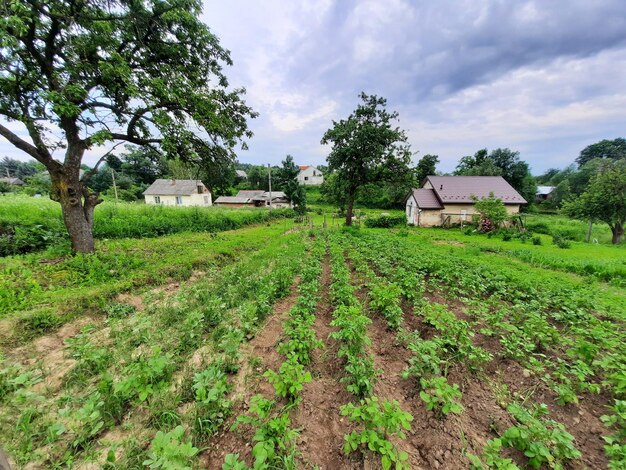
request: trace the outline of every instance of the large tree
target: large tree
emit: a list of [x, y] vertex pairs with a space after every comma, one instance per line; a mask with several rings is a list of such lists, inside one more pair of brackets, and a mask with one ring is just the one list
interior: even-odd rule
[[598, 171], [591, 179], [585, 190], [580, 197], [565, 203], [563, 210], [569, 216], [581, 219], [601, 221], [608, 224], [612, 232], [612, 243], [620, 244], [626, 222], [626, 159], [603, 162]]
[[[222, 69], [231, 59], [214, 34], [199, 19], [202, 1], [198, 0], [10, 0], [3, 2], [0, 24], [0, 114], [14, 123], [10, 126], [0, 124], [0, 134], [16, 147], [45, 165], [52, 181], [51, 197], [60, 203], [73, 248], [79, 252], [92, 252], [94, 248], [92, 229], [94, 209], [102, 200], [85, 184], [93, 172], [87, 172], [82, 180], [78, 177], [84, 153], [97, 146], [113, 146], [124, 142], [157, 148], [169, 156], [185, 160], [212, 159], [234, 159], [234, 147], [251, 134], [247, 127], [246, 119], [255, 115], [242, 99], [243, 90], [231, 90]], [[15, 123], [22, 124], [24, 132], [17, 131]]]
[[411, 159], [411, 151], [405, 131], [394, 125], [398, 118], [398, 113], [386, 111], [386, 99], [361, 93], [359, 97], [362, 101], [346, 120], [333, 121], [333, 127], [324, 134], [321, 143], [332, 145], [331, 151], [327, 159], [329, 169], [336, 173], [336, 179], [340, 181], [346, 196], [346, 225], [351, 225], [355, 198], [359, 188], [369, 183], [380, 181], [392, 181], [402, 177], [410, 172], [408, 165]]
[[626, 139], [622, 138], [617, 138], [613, 140], [609, 140], [605, 139], [596, 143], [590, 145], [586, 147], [581, 151], [579, 156], [576, 160], [576, 163], [581, 167], [590, 161], [597, 158], [604, 159], [618, 160], [626, 158]]

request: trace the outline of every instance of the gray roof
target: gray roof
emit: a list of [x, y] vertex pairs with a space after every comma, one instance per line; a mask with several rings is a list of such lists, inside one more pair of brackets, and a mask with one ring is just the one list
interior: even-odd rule
[[250, 198], [245, 197], [231, 196], [219, 196], [214, 202], [214, 204], [250, 204], [251, 202]]
[[555, 186], [537, 186], [537, 190], [536, 194], [539, 195], [548, 195], [552, 193], [555, 188]]
[[236, 170], [236, 173], [237, 177], [242, 178], [247, 178], [247, 175], [245, 171], [241, 170]]
[[26, 184], [21, 179], [14, 177], [2, 177], [4, 178], [0, 178], [0, 181], [3, 182], [7, 183], [11, 185], [18, 185], [20, 186]]
[[524, 204], [527, 202], [502, 176], [428, 176], [427, 179], [432, 185], [438, 199], [442, 204], [451, 203], [472, 203], [472, 196], [479, 198], [488, 197], [491, 192], [505, 204]]
[[197, 186], [202, 185], [204, 188], [204, 184], [199, 180], [160, 179], [157, 179], [154, 183], [143, 192], [143, 195], [175, 195], [179, 196], [186, 195], [197, 194]]
[[[271, 193], [271, 197], [272, 201], [279, 199], [283, 199], [287, 201], [289, 200], [284, 192], [280, 191], [272, 191]], [[263, 192], [263, 193], [252, 198], [252, 200], [257, 201], [265, 201], [269, 200], [269, 192]]]
[[239, 197], [251, 198], [261, 195], [265, 192], [262, 190], [240, 190], [237, 194], [236, 196]]
[[443, 209], [443, 205], [439, 201], [434, 191], [431, 189], [419, 188], [421, 189], [413, 189], [412, 194], [416, 201], [419, 208], [424, 209]]

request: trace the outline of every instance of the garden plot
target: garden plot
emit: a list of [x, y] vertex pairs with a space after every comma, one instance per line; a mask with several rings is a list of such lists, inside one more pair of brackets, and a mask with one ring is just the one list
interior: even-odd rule
[[2, 370], [2, 426], [10, 430], [2, 442], [19, 466], [94, 465], [109, 468], [376, 468], [622, 468], [624, 457], [624, 396], [625, 390], [624, 297], [619, 287], [510, 260], [504, 254], [486, 255], [460, 244], [438, 244], [407, 231], [362, 230], [301, 232], [273, 238], [266, 247], [241, 253], [238, 259], [212, 268], [175, 292], [152, 292], [139, 303], [110, 303], [106, 317], [90, 317], [55, 334], [67, 372], [50, 381], [50, 373], [33, 357], [21, 363], [8, 353]]

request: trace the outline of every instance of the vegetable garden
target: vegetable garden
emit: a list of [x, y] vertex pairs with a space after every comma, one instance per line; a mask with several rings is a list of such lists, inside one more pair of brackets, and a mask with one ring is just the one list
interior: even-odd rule
[[[0, 372], [0, 443], [18, 468], [224, 468], [447, 468], [498, 469], [533, 468], [626, 468], [626, 347], [624, 325], [626, 299], [622, 285], [575, 274], [562, 262], [542, 267], [513, 255], [469, 249], [462, 243], [440, 243], [418, 230], [322, 230], [292, 230], [237, 252], [236, 256], [210, 264], [177, 289], [144, 286], [140, 296], [120, 295], [71, 317], [69, 322], [42, 326], [22, 344], [3, 348]], [[22, 316], [28, 303], [8, 310]]]

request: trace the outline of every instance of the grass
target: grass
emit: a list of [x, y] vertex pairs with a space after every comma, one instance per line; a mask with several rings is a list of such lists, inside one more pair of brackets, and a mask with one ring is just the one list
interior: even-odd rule
[[[184, 232], [216, 232], [240, 228], [251, 224], [260, 223], [292, 215], [292, 210], [239, 209], [158, 206], [139, 203], [124, 203], [104, 202], [96, 208], [94, 215], [94, 236], [98, 239], [147, 238]], [[60, 205], [46, 198], [35, 198], [22, 195], [11, 194], [0, 196], [0, 255], [25, 253], [60, 243], [67, 245], [66, 230], [62, 220]]]
[[533, 235], [541, 239], [541, 245], [534, 245], [532, 241], [516, 238], [505, 241], [499, 235], [489, 238], [485, 235], [475, 233], [469, 234], [458, 229], [435, 229], [413, 228], [410, 230], [425, 238], [437, 241], [463, 244], [468, 251], [479, 251], [483, 253], [492, 253], [514, 258], [534, 266], [568, 272], [610, 283], [617, 286], [626, 286], [626, 249], [625, 245], [597, 244], [573, 241], [569, 249], [562, 249], [553, 244], [552, 237], [545, 235]]
[[[526, 226], [532, 232], [545, 234], [553, 236], [558, 235], [570, 240], [582, 242], [586, 241], [588, 226], [588, 222], [571, 219], [567, 217], [559, 215], [535, 214], [526, 214]], [[593, 224], [591, 241], [600, 244], [610, 244], [612, 235], [610, 229], [606, 223], [599, 222]]]
[[97, 252], [92, 255], [62, 256], [49, 259], [50, 251], [0, 259], [0, 317], [14, 317], [27, 327], [30, 323], [51, 322], [55, 327], [88, 310], [98, 312], [115, 296], [123, 292], [135, 292], [146, 287], [189, 278], [194, 270], [204, 270], [227, 263], [247, 252], [257, 250], [286, 229], [283, 224], [276, 222], [266, 226], [257, 226], [217, 234], [187, 233], [148, 239], [105, 240], [97, 242]]

